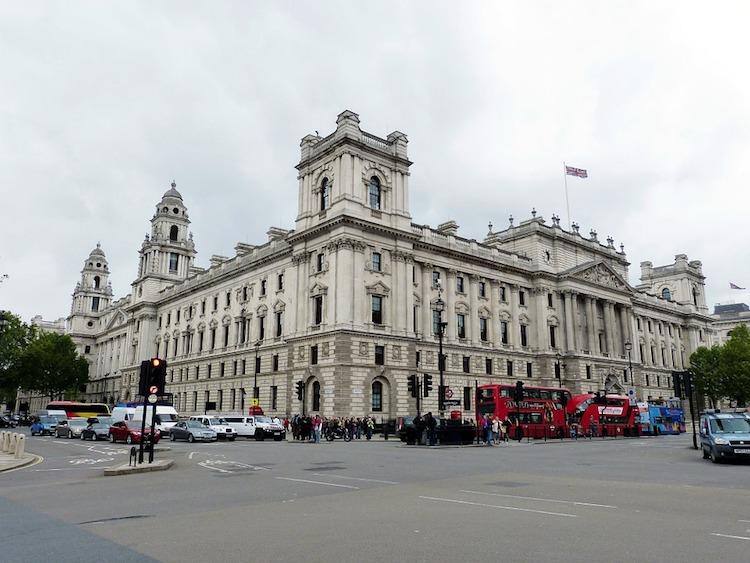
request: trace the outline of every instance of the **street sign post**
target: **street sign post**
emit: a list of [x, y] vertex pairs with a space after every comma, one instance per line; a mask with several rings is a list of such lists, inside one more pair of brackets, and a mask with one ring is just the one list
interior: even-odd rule
[[155, 394], [150, 394], [147, 399], [150, 404], [155, 405], [158, 399], [157, 395]]

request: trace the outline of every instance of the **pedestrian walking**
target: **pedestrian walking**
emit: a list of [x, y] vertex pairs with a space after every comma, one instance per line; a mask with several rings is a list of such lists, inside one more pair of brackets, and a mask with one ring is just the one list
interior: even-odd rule
[[500, 439], [500, 422], [497, 417], [492, 417], [491, 430], [493, 441], [494, 444], [498, 444]]

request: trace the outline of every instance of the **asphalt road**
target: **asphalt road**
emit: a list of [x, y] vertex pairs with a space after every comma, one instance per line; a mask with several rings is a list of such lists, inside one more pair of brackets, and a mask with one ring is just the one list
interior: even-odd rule
[[120, 477], [103, 477], [102, 468], [127, 460], [126, 446], [44, 438], [30, 438], [27, 448], [45, 458], [40, 464], [0, 476], [0, 535], [6, 560], [98, 562], [133, 561], [480, 561], [749, 561], [750, 557], [750, 463], [713, 465], [689, 447], [690, 437], [672, 437], [461, 448], [406, 447], [395, 441], [307, 444], [244, 441], [206, 444], [168, 443], [173, 450], [156, 455], [177, 460], [171, 471]]

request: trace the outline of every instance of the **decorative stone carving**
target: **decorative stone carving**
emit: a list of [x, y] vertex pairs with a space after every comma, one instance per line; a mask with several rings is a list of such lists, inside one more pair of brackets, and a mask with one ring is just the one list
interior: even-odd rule
[[600, 263], [585, 270], [576, 276], [584, 280], [608, 287], [619, 289], [626, 289], [627, 285], [623, 281], [618, 275], [603, 264]]
[[359, 355], [362, 356], [368, 356], [369, 354], [369, 347], [367, 343], [365, 342], [360, 342], [359, 345]]
[[394, 360], [400, 360], [401, 358], [401, 346], [397, 345], [396, 345], [392, 347], [392, 356]]
[[305, 359], [305, 347], [303, 346], [299, 346], [298, 351], [298, 360], [302, 361], [303, 360]]
[[326, 343], [323, 343], [321, 348], [323, 357], [324, 356], [328, 356], [330, 351], [330, 343], [328, 342], [324, 342]]

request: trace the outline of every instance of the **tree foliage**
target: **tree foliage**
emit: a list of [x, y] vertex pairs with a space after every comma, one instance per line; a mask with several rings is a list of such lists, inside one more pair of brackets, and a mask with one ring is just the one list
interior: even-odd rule
[[750, 332], [745, 324], [741, 324], [732, 330], [729, 340], [723, 345], [710, 348], [700, 347], [690, 356], [690, 367], [697, 390], [705, 396], [710, 398], [715, 406], [719, 399], [728, 398], [735, 401], [740, 405], [746, 405], [750, 399]]
[[7, 311], [0, 311], [0, 400], [11, 401], [15, 399], [17, 388], [21, 386], [22, 378], [21, 359], [25, 351], [36, 335], [35, 328], [23, 323], [19, 317]]

